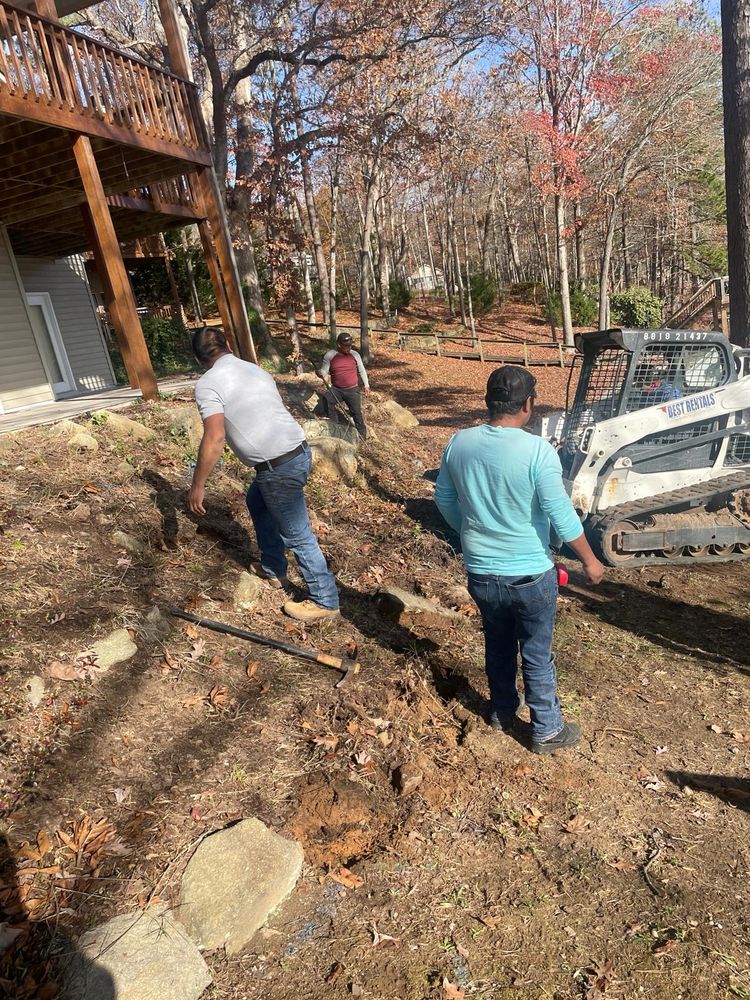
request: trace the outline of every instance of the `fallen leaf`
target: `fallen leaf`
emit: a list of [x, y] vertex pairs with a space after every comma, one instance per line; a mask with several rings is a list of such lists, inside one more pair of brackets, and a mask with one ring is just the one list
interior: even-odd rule
[[385, 730], [378, 732], [377, 734], [377, 738], [383, 746], [388, 746], [392, 743], [394, 738], [393, 734]]
[[655, 754], [660, 755], [664, 754], [668, 752], [668, 746], [655, 746], [654, 749]]
[[340, 962], [336, 961], [325, 978], [325, 982], [328, 984], [334, 984], [344, 971], [344, 967]]
[[394, 937], [386, 934], [381, 934], [377, 929], [375, 923], [372, 924], [373, 942], [373, 946], [376, 947], [382, 944], [391, 944], [397, 947], [400, 943], [400, 939]]
[[465, 991], [458, 988], [458, 986], [450, 982], [447, 977], [443, 979], [443, 996], [444, 1000], [465, 1000]]
[[183, 707], [191, 708], [203, 703], [205, 699], [202, 695], [194, 695], [185, 699], [182, 703]]
[[199, 629], [195, 625], [188, 623], [184, 626], [184, 630], [187, 636], [192, 640], [197, 640], [200, 635]]
[[189, 653], [190, 659], [194, 662], [198, 660], [204, 655], [206, 643], [205, 639], [197, 639], [193, 644], [190, 654]]
[[656, 955], [663, 955], [669, 953], [677, 947], [678, 941], [675, 939], [670, 938], [656, 945], [652, 949], [652, 953]]
[[529, 766], [525, 765], [519, 765], [511, 771], [511, 776], [518, 778], [524, 777], [532, 774], [534, 769]]
[[739, 743], [750, 743], [750, 736], [746, 735], [741, 732], [737, 731], [732, 731], [731, 734], [732, 739]]
[[191, 819], [196, 822], [200, 822], [204, 817], [206, 811], [197, 806], [191, 807], [190, 813]]
[[219, 654], [215, 654], [211, 659], [209, 664], [209, 668], [217, 670], [223, 665], [223, 657]]
[[644, 928], [644, 923], [634, 923], [627, 926], [625, 932], [626, 937], [631, 938], [633, 937]]
[[540, 824], [545, 815], [533, 805], [521, 815], [519, 822], [519, 825], [532, 829], [536, 829]]
[[246, 674], [249, 679], [255, 679], [255, 676], [260, 665], [258, 661], [249, 661], [245, 669]]
[[59, 661], [51, 661], [47, 666], [45, 671], [50, 677], [64, 681], [74, 681], [79, 679], [80, 675], [78, 669], [72, 664]]
[[264, 695], [270, 690], [270, 681], [264, 681], [261, 685], [259, 694]]
[[353, 759], [357, 766], [362, 767], [367, 767], [372, 761], [372, 757], [365, 751], [361, 751], [353, 755]]
[[313, 738], [313, 743], [331, 752], [335, 751], [338, 745], [338, 738], [334, 736], [326, 736], [318, 735]]
[[502, 915], [487, 915], [485, 916], [479, 917], [480, 922], [486, 926], [490, 928], [494, 928], [498, 926], [503, 920]]
[[214, 685], [211, 689], [208, 696], [208, 700], [211, 705], [218, 709], [222, 708], [225, 704], [228, 698], [228, 689], [222, 686]]
[[579, 814], [576, 814], [563, 824], [562, 825], [563, 830], [572, 834], [576, 834], [584, 832], [591, 826], [591, 822]]
[[347, 888], [355, 889], [362, 885], [364, 880], [342, 865], [336, 873], [332, 871], [328, 873], [333, 880]]
[[41, 857], [44, 857], [53, 847], [52, 841], [45, 830], [40, 830], [37, 835], [37, 847], [40, 853]]
[[351, 720], [346, 727], [347, 732], [352, 736], [356, 736], [360, 728], [358, 724], [353, 720]]
[[624, 872], [630, 872], [635, 870], [636, 866], [632, 863], [624, 859], [621, 859], [611, 864], [611, 867], [617, 870]]

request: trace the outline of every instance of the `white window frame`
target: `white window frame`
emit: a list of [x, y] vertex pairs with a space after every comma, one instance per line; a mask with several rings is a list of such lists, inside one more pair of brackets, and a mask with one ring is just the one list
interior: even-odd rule
[[61, 332], [57, 322], [50, 294], [46, 292], [26, 292], [26, 301], [29, 306], [40, 306], [50, 337], [50, 341], [60, 370], [63, 376], [63, 381], [55, 383], [50, 382], [56, 398], [65, 393], [75, 392], [76, 382], [68, 358]]

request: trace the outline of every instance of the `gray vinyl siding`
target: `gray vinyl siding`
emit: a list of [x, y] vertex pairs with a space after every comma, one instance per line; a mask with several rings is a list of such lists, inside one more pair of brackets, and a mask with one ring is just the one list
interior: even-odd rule
[[49, 294], [71, 368], [76, 381], [76, 391], [81, 392], [105, 389], [115, 384], [108, 356], [93, 307], [82, 258], [78, 256], [59, 260], [18, 257], [17, 262], [26, 292], [45, 292]]
[[39, 354], [27, 312], [23, 290], [19, 287], [19, 283], [4, 230], [0, 230], [0, 403], [7, 410], [55, 399]]

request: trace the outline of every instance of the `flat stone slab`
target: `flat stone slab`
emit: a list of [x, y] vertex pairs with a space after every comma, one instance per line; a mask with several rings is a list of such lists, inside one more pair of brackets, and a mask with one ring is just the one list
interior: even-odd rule
[[255, 818], [242, 821], [208, 837], [200, 844], [190, 861], [183, 876], [179, 917], [199, 947], [209, 950], [224, 946], [228, 954], [235, 954], [243, 949], [276, 908], [292, 891], [300, 875], [303, 861], [303, 850], [299, 843], [281, 837]]
[[90, 648], [95, 657], [96, 666], [99, 671], [105, 671], [117, 664], [129, 660], [138, 652], [138, 648], [131, 638], [127, 629], [119, 629], [93, 644]]
[[444, 608], [424, 598], [396, 586], [382, 587], [375, 597], [379, 612], [386, 618], [405, 626], [420, 625], [441, 629], [449, 628], [456, 623], [464, 620], [462, 615]]
[[197, 1000], [211, 983], [210, 973], [200, 952], [181, 926], [167, 913], [165, 906], [116, 917], [82, 935], [78, 942], [78, 950], [69, 963], [65, 978], [65, 996], [72, 1000]]
[[117, 436], [144, 441], [152, 439], [156, 436], [155, 431], [141, 423], [122, 414], [109, 410], [98, 410], [91, 413], [92, 419], [105, 427], [111, 432]]

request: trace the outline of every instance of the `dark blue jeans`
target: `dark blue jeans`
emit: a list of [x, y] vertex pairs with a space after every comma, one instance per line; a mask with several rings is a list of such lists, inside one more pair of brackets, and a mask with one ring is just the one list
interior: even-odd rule
[[287, 572], [286, 548], [295, 554], [298, 566], [308, 588], [311, 600], [321, 607], [335, 609], [339, 608], [339, 598], [334, 576], [330, 571], [311, 527], [304, 495], [304, 487], [309, 477], [312, 461], [309, 449], [275, 469], [258, 471], [247, 493], [246, 502], [254, 527], [261, 556], [261, 567], [270, 576], [285, 577]]
[[519, 577], [468, 574], [468, 588], [481, 613], [485, 637], [485, 664], [490, 690], [491, 710], [501, 721], [510, 720], [515, 714], [520, 702], [516, 685], [517, 657], [520, 650], [526, 701], [530, 709], [532, 737], [534, 741], [543, 741], [556, 735], [563, 727], [552, 646], [558, 588], [556, 572], [553, 568], [528, 582], [518, 584]]

